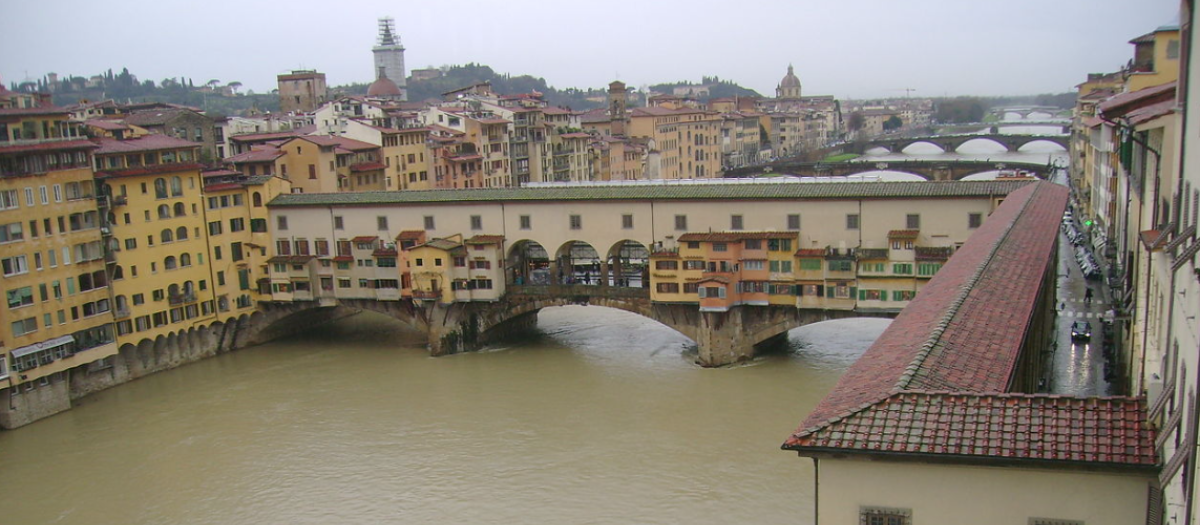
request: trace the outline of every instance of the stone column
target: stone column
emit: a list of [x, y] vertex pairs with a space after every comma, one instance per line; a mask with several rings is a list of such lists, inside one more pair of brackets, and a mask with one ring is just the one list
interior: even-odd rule
[[698, 350], [697, 363], [705, 367], [715, 367], [729, 365], [748, 360], [753, 357], [754, 343], [750, 338], [743, 319], [741, 306], [736, 306], [725, 312], [700, 312], [700, 325], [697, 330], [696, 339]]

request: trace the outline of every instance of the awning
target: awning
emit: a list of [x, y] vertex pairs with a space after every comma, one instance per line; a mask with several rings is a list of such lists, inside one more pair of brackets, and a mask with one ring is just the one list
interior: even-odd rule
[[14, 349], [11, 353], [13, 359], [40, 351], [66, 345], [76, 341], [72, 335], [67, 335], [53, 339]]

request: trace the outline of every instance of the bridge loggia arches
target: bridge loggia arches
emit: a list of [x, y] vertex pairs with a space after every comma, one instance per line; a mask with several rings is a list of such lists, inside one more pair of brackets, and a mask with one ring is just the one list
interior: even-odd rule
[[588, 285], [600, 282], [601, 272], [600, 264], [601, 260], [598, 252], [592, 245], [584, 241], [572, 240], [564, 243], [557, 249], [552, 268], [553, 272], [552, 276], [557, 284], [573, 285], [577, 284]]
[[625, 239], [617, 242], [609, 248], [605, 262], [608, 268], [606, 284], [618, 287], [643, 288], [648, 286], [649, 250], [644, 244], [634, 240]]
[[540, 243], [527, 239], [514, 242], [509, 249], [506, 259], [506, 283], [510, 285], [548, 285], [552, 283], [551, 270], [550, 266], [551, 260], [548, 252]]

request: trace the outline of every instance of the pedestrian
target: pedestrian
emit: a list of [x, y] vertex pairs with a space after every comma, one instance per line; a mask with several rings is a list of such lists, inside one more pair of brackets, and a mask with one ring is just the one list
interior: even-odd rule
[[1091, 288], [1090, 287], [1086, 290], [1084, 299], [1086, 304], [1087, 302], [1089, 305], [1092, 301], [1093, 297], [1093, 292]]

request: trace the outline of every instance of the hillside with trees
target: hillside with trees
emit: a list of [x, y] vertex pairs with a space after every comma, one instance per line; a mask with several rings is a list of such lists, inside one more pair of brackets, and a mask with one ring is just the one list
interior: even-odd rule
[[739, 97], [763, 97], [752, 89], [745, 88], [732, 81], [723, 80], [716, 76], [709, 77], [704, 76], [699, 84], [688, 81], [682, 81], [670, 83], [663, 83], [650, 86], [650, 90], [657, 93], [673, 94], [675, 89], [684, 87], [707, 88], [708, 96], [694, 97], [703, 100], [709, 100], [714, 98]]

